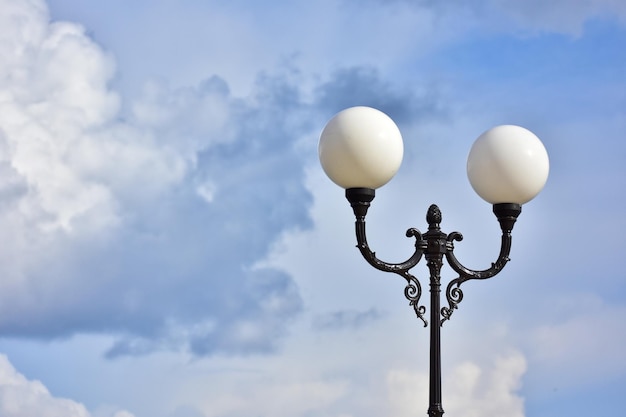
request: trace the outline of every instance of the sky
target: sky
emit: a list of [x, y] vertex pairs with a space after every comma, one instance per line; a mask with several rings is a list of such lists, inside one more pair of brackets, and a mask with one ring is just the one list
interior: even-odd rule
[[[317, 158], [318, 137], [328, 119], [344, 108], [363, 104], [380, 109], [396, 122], [404, 138], [404, 161], [395, 179], [378, 191], [368, 215], [368, 241], [380, 259], [395, 263], [410, 257], [414, 244], [403, 235], [410, 226], [425, 231], [427, 206], [438, 203], [443, 215], [442, 230], [465, 235], [454, 247], [457, 258], [471, 269], [486, 269], [499, 253], [500, 231], [489, 205], [472, 192], [464, 168], [472, 141], [494, 125], [515, 124], [531, 130], [544, 142], [550, 158], [550, 176], [542, 193], [524, 206], [513, 233], [511, 261], [496, 278], [463, 283], [464, 300], [442, 329], [443, 407], [449, 417], [539, 417], [619, 414], [626, 406], [626, 275], [623, 262], [626, 190], [626, 3], [618, 0], [451, 0], [220, 1], [178, 0], [0, 0], [0, 417], [405, 417], [425, 414], [428, 407], [428, 334], [407, 303], [401, 278], [372, 269], [355, 248], [353, 214], [341, 190], [324, 175]], [[412, 270], [425, 286], [428, 271], [422, 263]], [[444, 265], [443, 284], [456, 276]]]

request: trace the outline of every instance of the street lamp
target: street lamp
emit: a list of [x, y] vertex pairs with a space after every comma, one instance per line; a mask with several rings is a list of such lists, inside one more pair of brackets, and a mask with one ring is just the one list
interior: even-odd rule
[[[493, 205], [493, 211], [499, 222], [502, 232], [500, 254], [490, 268], [483, 270], [472, 270], [462, 265], [454, 254], [454, 241], [461, 241], [463, 237], [459, 232], [443, 233], [440, 228], [442, 217], [439, 208], [434, 204], [429, 207], [427, 214], [428, 231], [422, 234], [415, 228], [407, 229], [406, 236], [415, 238], [415, 252], [403, 263], [388, 263], [380, 260], [369, 248], [366, 237], [365, 218], [376, 189], [387, 183], [399, 169], [403, 154], [403, 144], [399, 129], [387, 115], [371, 107], [353, 107], [341, 111], [328, 122], [321, 135], [318, 148], [321, 165], [332, 181], [346, 190], [345, 194], [354, 211], [357, 246], [368, 263], [379, 270], [398, 274], [407, 281], [404, 293], [419, 319], [427, 326], [426, 307], [419, 304], [422, 291], [420, 282], [408, 272], [424, 257], [430, 273], [430, 340], [429, 417], [440, 417], [444, 414], [441, 397], [441, 360], [440, 327], [452, 314], [464, 297], [460, 284], [469, 280], [490, 278], [499, 273], [509, 260], [513, 226], [521, 211], [522, 205], [534, 198], [542, 189], [548, 177], [549, 167], [548, 155], [541, 141], [531, 132], [519, 126], [508, 125], [498, 126], [483, 133], [472, 146], [467, 163], [467, 172], [470, 183], [479, 196]], [[447, 306], [441, 307], [440, 298], [441, 289], [440, 276], [444, 256], [450, 266], [459, 276], [448, 283], [446, 291]]]

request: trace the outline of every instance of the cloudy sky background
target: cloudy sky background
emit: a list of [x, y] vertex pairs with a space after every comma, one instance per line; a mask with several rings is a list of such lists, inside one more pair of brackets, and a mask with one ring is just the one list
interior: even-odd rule
[[[4, 417], [403, 417], [425, 414], [427, 407], [428, 335], [404, 299], [402, 279], [371, 269], [354, 247], [353, 215], [341, 191], [322, 174], [317, 159], [317, 138], [327, 120], [346, 106], [366, 105], [382, 109], [397, 122], [405, 139], [405, 160], [396, 178], [379, 191], [368, 216], [369, 242], [382, 260], [401, 261], [410, 255], [413, 243], [403, 236], [408, 227], [426, 228], [424, 216], [431, 202], [442, 207], [444, 232], [461, 231], [465, 237], [454, 252], [469, 267], [483, 269], [498, 256], [499, 228], [489, 206], [473, 193], [465, 175], [465, 158], [475, 138], [492, 125], [522, 124], [542, 138], [550, 155], [551, 173], [544, 192], [525, 206], [514, 232], [512, 261], [497, 278], [464, 284], [465, 299], [442, 329], [445, 415], [461, 417], [504, 417], [611, 414], [626, 408], [626, 284], [623, 259], [626, 192], [626, 3], [616, 0], [560, 1], [408, 1], [348, 0], [296, 1], [0, 0], [0, 321], [0, 415]], [[413, 271], [425, 282], [427, 269], [421, 264]], [[444, 282], [455, 276], [446, 268]]]

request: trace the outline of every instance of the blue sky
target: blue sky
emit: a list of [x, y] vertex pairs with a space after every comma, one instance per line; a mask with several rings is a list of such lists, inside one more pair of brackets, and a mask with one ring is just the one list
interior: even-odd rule
[[[626, 179], [626, 5], [615, 1], [412, 1], [346, 0], [310, 2], [192, 1], [0, 0], [0, 233], [0, 414], [4, 417], [401, 417], [425, 414], [427, 408], [428, 336], [403, 297], [403, 282], [369, 267], [354, 247], [353, 214], [340, 189], [324, 176], [317, 160], [317, 140], [327, 120], [343, 108], [361, 104], [381, 109], [396, 121], [405, 139], [405, 159], [395, 179], [379, 191], [368, 216], [368, 240], [381, 259], [398, 262], [411, 253], [412, 243], [403, 236], [409, 226], [425, 230], [425, 212], [432, 202], [442, 207], [444, 232], [461, 231], [466, 238], [454, 250], [461, 262], [473, 268], [486, 268], [497, 256], [500, 232], [489, 205], [473, 193], [465, 174], [465, 160], [475, 137], [496, 124], [519, 124], [540, 136], [550, 155], [551, 173], [543, 193], [526, 205], [513, 233], [512, 260], [497, 278], [464, 284], [465, 297], [451, 321], [443, 326], [443, 404], [447, 416], [545, 417], [559, 415], [617, 414], [625, 408], [626, 280], [622, 260]], [[420, 264], [414, 271], [424, 283], [426, 268]], [[447, 268], [444, 282], [455, 277]]]

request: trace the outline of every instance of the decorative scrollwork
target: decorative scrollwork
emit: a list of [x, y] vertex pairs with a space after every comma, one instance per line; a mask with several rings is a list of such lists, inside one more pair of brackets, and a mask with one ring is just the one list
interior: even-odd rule
[[425, 306], [419, 305], [419, 301], [422, 293], [421, 285], [415, 277], [408, 273], [402, 275], [407, 279], [407, 285], [404, 291], [405, 296], [409, 301], [409, 305], [412, 306], [418, 318], [424, 322], [424, 328], [429, 324], [423, 315], [427, 312]]
[[506, 264], [510, 260], [508, 256], [511, 248], [511, 236], [510, 231], [503, 230], [501, 241], [501, 247], [500, 252], [496, 261], [492, 263], [490, 268], [483, 270], [473, 270], [466, 267], [459, 262], [454, 253], [454, 241], [462, 241], [463, 237], [461, 233], [457, 232], [450, 233], [447, 237], [447, 249], [445, 256], [452, 269], [459, 274], [459, 277], [449, 282], [446, 291], [446, 296], [449, 306], [441, 308], [441, 314], [443, 318], [442, 323], [450, 319], [454, 311], [463, 298], [463, 292], [460, 288], [461, 284], [469, 280], [482, 280], [490, 278], [498, 274]]
[[422, 294], [422, 289], [418, 280], [408, 272], [413, 267], [419, 262], [426, 248], [426, 244], [419, 230], [415, 228], [411, 228], [406, 231], [406, 236], [410, 238], [415, 238], [415, 250], [411, 257], [404, 262], [396, 263], [391, 263], [385, 262], [377, 258], [376, 253], [370, 249], [366, 239], [365, 218], [356, 218], [355, 226], [357, 241], [357, 246], [363, 256], [370, 265], [381, 271], [394, 273], [403, 277], [407, 282], [405, 289], [405, 295], [416, 314], [424, 323], [427, 327], [427, 322], [424, 317], [427, 308], [418, 304]]
[[460, 286], [461, 281], [459, 279], [455, 279], [450, 282], [447, 287], [446, 293], [446, 297], [448, 301], [449, 306], [441, 308], [441, 314], [443, 318], [441, 325], [447, 320], [449, 320], [454, 311], [454, 310], [458, 308], [458, 304], [462, 301], [463, 297], [463, 292]]
[[406, 231], [405, 235], [409, 238], [414, 237], [416, 238], [416, 244], [422, 241], [422, 235], [420, 231], [418, 229], [414, 228], [410, 228]]

